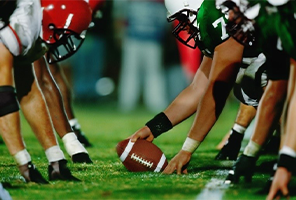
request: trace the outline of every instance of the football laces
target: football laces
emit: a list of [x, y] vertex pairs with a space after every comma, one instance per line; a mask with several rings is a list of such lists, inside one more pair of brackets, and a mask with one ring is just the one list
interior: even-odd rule
[[131, 159], [134, 160], [139, 163], [149, 168], [152, 168], [153, 164], [153, 162], [148, 161], [139, 156], [137, 156], [134, 152], [131, 156]]

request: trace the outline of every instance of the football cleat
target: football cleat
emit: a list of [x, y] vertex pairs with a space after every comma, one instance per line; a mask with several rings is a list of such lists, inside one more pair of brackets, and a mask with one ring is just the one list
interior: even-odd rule
[[88, 154], [83, 152], [84, 153], [78, 153], [73, 155], [72, 158], [73, 163], [85, 163], [89, 164], [93, 163]]
[[48, 171], [49, 179], [50, 181], [57, 180], [76, 181], [80, 181], [80, 180], [72, 175], [69, 168], [67, 166], [67, 160], [63, 160], [65, 159], [54, 162], [51, 162], [49, 166], [48, 167]]
[[19, 166], [19, 170], [21, 174], [24, 178], [26, 182], [34, 182], [40, 184], [48, 184], [48, 181], [47, 181], [43, 178], [41, 174], [37, 169], [34, 164], [31, 161], [26, 164]]
[[220, 151], [215, 158], [215, 160], [236, 160], [239, 153], [241, 147], [241, 143], [244, 135], [236, 132], [237, 131], [232, 130], [232, 132], [228, 140]]
[[85, 135], [81, 130], [81, 129], [76, 128], [76, 126], [72, 126], [72, 128], [74, 132], [77, 137], [78, 141], [84, 146], [87, 147], [91, 147], [92, 145], [88, 140]]
[[247, 155], [241, 154], [238, 159], [235, 163], [232, 170], [229, 171], [229, 173], [224, 182], [226, 184], [235, 183], [233, 184], [238, 183], [241, 176], [244, 176], [246, 182], [248, 182], [248, 183], [252, 181], [252, 177], [254, 173], [256, 165], [257, 158], [255, 157], [245, 156]]

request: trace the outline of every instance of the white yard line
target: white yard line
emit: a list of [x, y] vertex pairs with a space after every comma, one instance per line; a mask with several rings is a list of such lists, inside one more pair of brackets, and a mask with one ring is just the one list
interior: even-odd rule
[[197, 197], [196, 200], [222, 200], [223, 196], [225, 192], [229, 186], [229, 184], [224, 184], [224, 182], [225, 178], [227, 175], [229, 170], [217, 170], [215, 176], [223, 176], [224, 178], [224, 179], [214, 178], [213, 178], [207, 183], [205, 187], [200, 193]]

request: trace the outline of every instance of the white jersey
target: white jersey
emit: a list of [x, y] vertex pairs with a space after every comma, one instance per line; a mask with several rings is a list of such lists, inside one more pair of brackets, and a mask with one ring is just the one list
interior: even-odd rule
[[0, 40], [10, 51], [14, 56], [23, 56], [27, 55], [29, 51], [34, 45], [39, 36], [41, 28], [42, 18], [42, 11], [41, 7], [40, 0], [16, 0], [17, 7], [12, 14], [9, 19], [9, 25], [5, 27], [0, 30]]

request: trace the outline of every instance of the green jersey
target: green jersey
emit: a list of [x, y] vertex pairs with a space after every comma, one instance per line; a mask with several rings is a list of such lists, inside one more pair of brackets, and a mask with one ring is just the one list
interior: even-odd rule
[[[294, 3], [294, 8], [295, 8], [295, 3], [296, 2], [292, 1], [287, 4], [283, 6], [277, 7], [272, 6], [266, 1], [259, 1], [261, 7], [258, 16], [255, 18], [256, 22], [256, 26], [258, 33], [257, 37], [261, 39], [259, 43], [267, 59], [269, 77], [272, 79], [288, 79], [289, 70], [290, 62], [290, 57], [296, 58], [296, 47], [295, 43], [296, 39], [296, 32], [295, 28], [296, 24], [296, 21], [294, 17], [294, 9], [291, 9]], [[257, 2], [252, 1], [252, 5]]]
[[[275, 38], [281, 43], [282, 48], [288, 53], [290, 57], [294, 58], [296, 61], [296, 28], [295, 30], [296, 24], [296, 1], [290, 1], [286, 4], [278, 7], [272, 6], [266, 2], [260, 2], [261, 8], [258, 16], [256, 22], [261, 30], [261, 33], [264, 41], [271, 40]], [[277, 48], [281, 48], [279, 46], [280, 44], [277, 44]]]
[[[215, 1], [211, 0], [204, 0], [198, 12], [197, 21], [197, 26], [200, 32], [198, 37], [199, 41], [199, 47], [202, 52], [208, 56], [212, 58], [215, 47], [227, 40], [230, 36], [226, 30], [226, 25], [228, 20], [225, 16], [220, 10], [216, 9]], [[256, 47], [247, 47], [244, 51], [244, 57], [255, 57], [257, 56], [262, 52]]]

